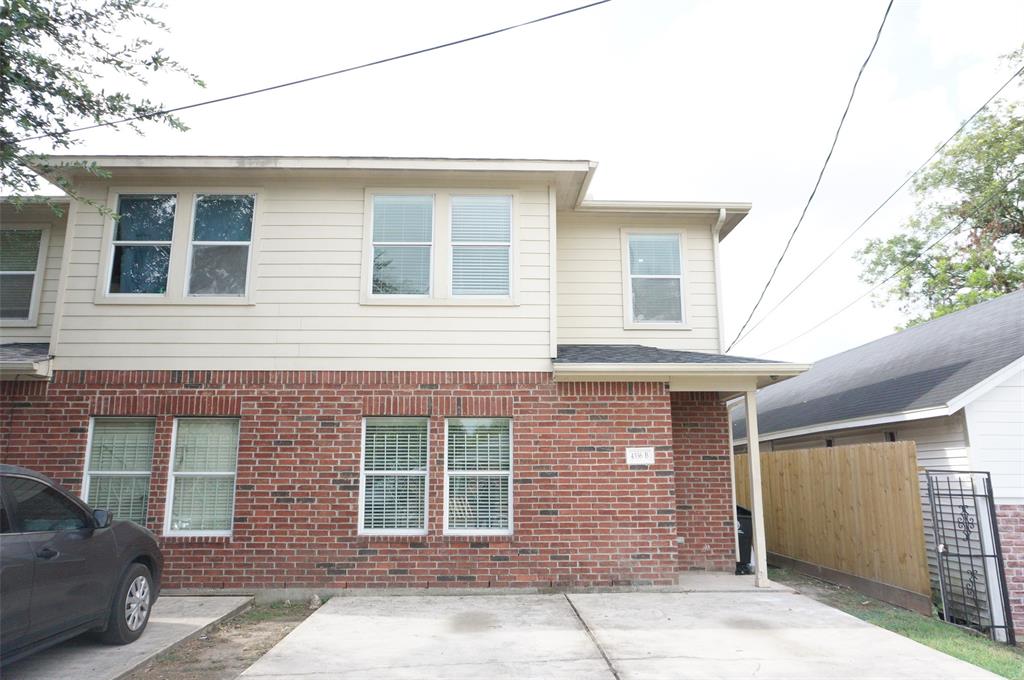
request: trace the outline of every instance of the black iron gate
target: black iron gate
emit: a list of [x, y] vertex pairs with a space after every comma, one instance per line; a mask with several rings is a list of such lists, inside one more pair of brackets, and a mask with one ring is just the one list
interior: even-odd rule
[[1009, 603], [990, 475], [986, 472], [926, 471], [932, 528], [935, 542], [943, 619], [949, 622], [970, 627], [985, 633], [994, 640], [1015, 645], [1013, 625]]

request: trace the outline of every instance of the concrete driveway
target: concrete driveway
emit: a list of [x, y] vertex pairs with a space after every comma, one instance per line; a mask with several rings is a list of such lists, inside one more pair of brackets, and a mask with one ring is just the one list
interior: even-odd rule
[[800, 595], [787, 592], [649, 592], [639, 593], [521, 595], [341, 596], [330, 600], [241, 676], [245, 679], [373, 678], [379, 680], [414, 678], [555, 678], [620, 680], [648, 678], [777, 678], [781, 679], [914, 678], [967, 680], [998, 677]]

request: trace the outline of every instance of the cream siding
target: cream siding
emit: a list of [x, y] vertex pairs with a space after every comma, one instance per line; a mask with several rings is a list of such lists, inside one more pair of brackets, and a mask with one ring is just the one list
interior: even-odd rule
[[4, 204], [0, 209], [0, 226], [10, 226], [23, 227], [42, 226], [48, 229], [48, 235], [42, 284], [36, 325], [29, 326], [11, 326], [0, 323], [0, 342], [23, 342], [44, 343], [50, 341], [59, 282], [65, 237], [68, 205], [58, 205], [63, 215], [57, 215], [50, 207], [43, 205], [25, 206], [19, 211], [9, 204]]
[[1024, 504], [1024, 367], [1006, 378], [1002, 383], [977, 398], [965, 407], [971, 450], [971, 469], [991, 472], [993, 489], [997, 503]]
[[[103, 285], [104, 219], [94, 207], [82, 206], [77, 213], [56, 355], [58, 369], [113, 369], [480, 370], [550, 370], [549, 186], [478, 183], [469, 187], [418, 183], [410, 186], [456, 192], [460, 189], [512, 190], [517, 193], [518, 295], [514, 303], [360, 304], [360, 270], [363, 250], [365, 187], [357, 183], [261, 176], [257, 181], [241, 175], [209, 178], [209, 187], [256, 186], [260, 206], [254, 225], [253, 263], [249, 302], [178, 304], [142, 301], [137, 304], [97, 304], [97, 289]], [[149, 176], [139, 187], [203, 187], [196, 178], [160, 182]], [[106, 185], [83, 185], [80, 191], [102, 203], [109, 201]], [[130, 188], [121, 178], [117, 186]], [[172, 260], [172, 271], [182, 265]]]
[[[719, 353], [715, 265], [711, 231], [713, 220], [651, 215], [600, 214], [583, 212], [559, 212], [558, 216], [557, 251], [558, 288], [558, 340], [564, 344], [642, 344], [671, 349]], [[661, 329], [625, 328], [624, 309], [623, 257], [621, 235], [623, 230], [679, 230], [685, 233], [685, 249], [683, 261], [686, 329]]]

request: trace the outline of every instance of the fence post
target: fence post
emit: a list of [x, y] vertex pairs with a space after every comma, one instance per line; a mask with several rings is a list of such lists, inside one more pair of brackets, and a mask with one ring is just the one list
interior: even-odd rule
[[755, 558], [755, 587], [768, 587], [767, 558], [763, 501], [762, 496], [761, 471], [757, 414], [756, 390], [749, 390], [745, 394], [747, 429], [749, 477], [753, 535], [752, 546]]

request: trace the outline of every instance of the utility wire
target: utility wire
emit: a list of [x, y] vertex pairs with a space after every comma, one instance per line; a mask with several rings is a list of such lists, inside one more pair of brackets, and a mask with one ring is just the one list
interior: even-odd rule
[[66, 134], [70, 134], [98, 128], [112, 126], [155, 117], [268, 92], [321, 79], [352, 72], [474, 41], [554, 19], [611, 2], [611, 0], [598, 0], [591, 3], [490, 31], [401, 54], [292, 81], [176, 107], [164, 109], [150, 113], [66, 130], [59, 133], [50, 133], [19, 139], [18, 143]]
[[887, 6], [871, 47], [866, 58], [860, 68], [853, 85], [845, 108], [836, 131], [830, 148], [811, 192], [796, 224], [791, 232], [781, 253], [753, 308], [737, 334], [726, 350], [730, 351], [744, 331], [764, 298], [800, 227], [816, 194], [837, 144], [843, 125], [850, 110], [858, 85], [865, 70], [872, 57], [880, 39], [881, 34], [893, 5], [894, 0], [890, 0]]
[[922, 163], [873, 210], [827, 255], [799, 282], [753, 325], [748, 330], [737, 337], [733, 344], [740, 342], [747, 337], [768, 318], [818, 271], [906, 186], [910, 181], [924, 170], [936, 156], [940, 153], [979, 115], [1018, 77], [1024, 72], [1024, 67], [1020, 68], [967, 119], [961, 124], [959, 128], [934, 150], [930, 156]]
[[[972, 214], [964, 217], [960, 221], [925, 248], [907, 263], [865, 292], [852, 300], [834, 313], [786, 341], [768, 350], [763, 354], [769, 354], [792, 343], [818, 328], [839, 315], [890, 281], [908, 268], [944, 240], [955, 233], [972, 217], [978, 213], [999, 194], [993, 194], [976, 206]], [[1020, 173], [1011, 179], [1002, 186], [1004, 190], [1012, 183], [1024, 177], [1024, 173]]]

